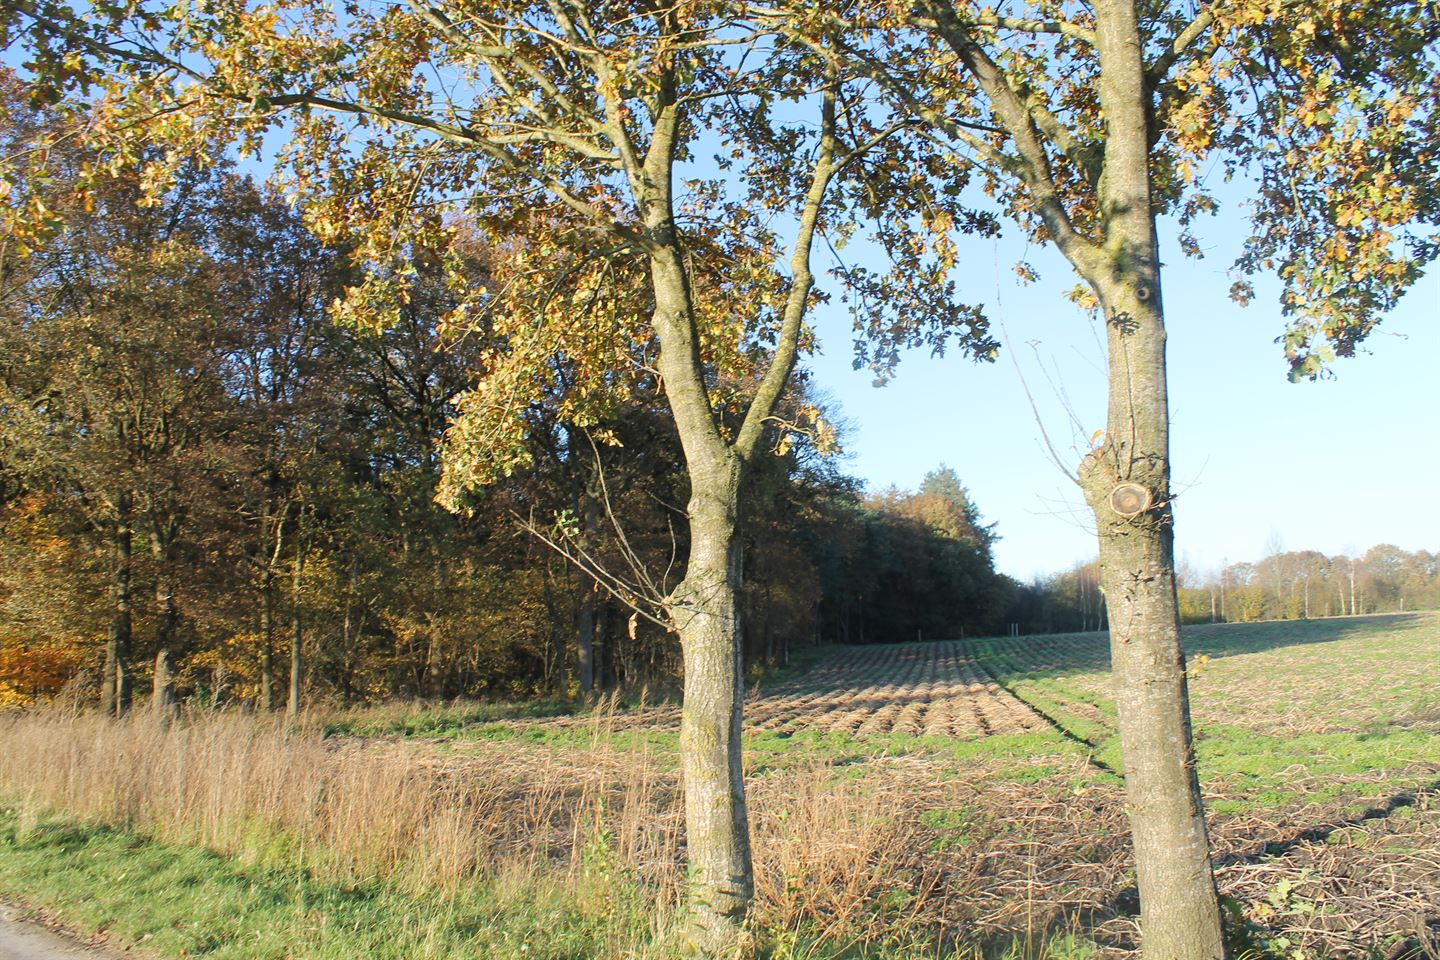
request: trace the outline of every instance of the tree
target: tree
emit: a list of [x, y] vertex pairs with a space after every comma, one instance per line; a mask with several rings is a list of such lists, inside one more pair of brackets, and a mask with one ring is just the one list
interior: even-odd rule
[[[213, 192], [223, 180], [190, 165], [181, 171], [166, 211], [136, 205], [140, 186], [132, 179], [116, 179], [69, 209], [69, 227], [34, 258], [37, 269], [26, 288], [24, 309], [8, 321], [0, 339], [0, 403], [7, 411], [4, 440], [27, 487], [48, 497], [52, 508], [67, 509], [82, 519], [88, 537], [108, 554], [111, 612], [101, 696], [105, 712], [124, 712], [132, 691], [138, 552], [150, 552], [156, 617], [153, 645], [158, 662], [168, 666], [180, 620], [174, 580], [178, 537], [205, 493], [231, 423], [225, 388], [225, 352], [233, 333], [216, 306], [225, 300], [201, 240], [214, 224], [209, 219], [218, 209]], [[72, 170], [84, 159], [71, 155]], [[169, 697], [164, 683], [156, 691]]]
[[[1225, 953], [1191, 737], [1184, 659], [1179, 638], [1171, 512], [1169, 433], [1159, 215], [1178, 216], [1182, 250], [1199, 254], [1190, 230], [1197, 216], [1218, 206], [1197, 171], [1212, 161], [1258, 184], [1239, 272], [1275, 271], [1283, 282], [1284, 346], [1292, 377], [1318, 376], [1329, 359], [1350, 354], [1440, 249], [1424, 228], [1440, 215], [1440, 160], [1434, 149], [1439, 94], [1433, 81], [1438, 24], [1428, 4], [1230, 2], [1226, 3], [1042, 2], [995, 7], [961, 0], [922, 0], [914, 5], [854, 4], [818, 14], [808, 6], [778, 12], [795, 32], [886, 87], [898, 114], [911, 117], [953, 146], [956, 163], [983, 172], [985, 189], [1033, 241], [1054, 244], [1083, 280], [1072, 297], [1105, 318], [1109, 362], [1107, 423], [1075, 474], [1097, 522], [1147, 957], [1212, 959]], [[1241, 279], [1232, 292], [1244, 301], [1252, 292]]]
[[[802, 47], [772, 42], [738, 8], [520, 1], [484, 8], [425, 2], [373, 11], [351, 6], [338, 24], [327, 3], [293, 2], [284, 14], [229, 1], [182, 13], [160, 4], [94, 8], [85, 16], [63, 3], [7, 0], [5, 22], [24, 26], [41, 89], [69, 90], [99, 75], [114, 92], [88, 129], [125, 163], [139, 137], [166, 143], [177, 156], [203, 154], [237, 138], [250, 147], [285, 115], [293, 138], [284, 153], [321, 239], [346, 239], [365, 272], [337, 312], [368, 324], [391, 315], [410, 293], [405, 261], [412, 250], [453, 250], [456, 229], [446, 212], [462, 207], [499, 250], [508, 236], [528, 237], [500, 282], [533, 293], [523, 311], [496, 311], [491, 293], [456, 282], [461, 301], [446, 323], [462, 330], [474, 317], [503, 328], [505, 346], [488, 355], [486, 375], [465, 399], [447, 436], [446, 502], [464, 508], [468, 490], [504, 476], [524, 460], [524, 416], [537, 358], [562, 353], [585, 370], [570, 387], [572, 421], [584, 426], [612, 393], [614, 371], [631, 368], [630, 344], [656, 342], [655, 368], [677, 428], [688, 475], [689, 552], [683, 580], [657, 604], [682, 641], [686, 690], [681, 736], [691, 883], [687, 942], [700, 955], [732, 954], [742, 942], [753, 889], [740, 744], [742, 693], [738, 608], [742, 576], [741, 503], [751, 466], [774, 442], [773, 418], [802, 345], [805, 313], [813, 298], [812, 249], [822, 230], [843, 241], [856, 211], [917, 210], [953, 222], [954, 199], [930, 192], [925, 173], [939, 161], [923, 137], [896, 148], [909, 126], [869, 123], [857, 84]], [[951, 302], [949, 248], [922, 238], [892, 240], [911, 268], [865, 288], [884, 297], [870, 314], [873, 325], [887, 329], [896, 307], [940, 318], [936, 342], [951, 333], [979, 357], [994, 353], [981, 318]], [[711, 133], [719, 139], [721, 172], [707, 178], [686, 167]], [[164, 185], [167, 165], [151, 163], [146, 180]], [[561, 302], [582, 305], [579, 313], [554, 314]], [[643, 289], [643, 309], [621, 296]]]

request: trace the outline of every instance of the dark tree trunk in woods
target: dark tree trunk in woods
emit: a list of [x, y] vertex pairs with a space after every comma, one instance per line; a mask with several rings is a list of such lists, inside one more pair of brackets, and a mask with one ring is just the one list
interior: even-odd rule
[[597, 605], [595, 593], [587, 575], [581, 574], [581, 593], [576, 610], [576, 631], [578, 658], [577, 669], [579, 686], [582, 696], [589, 696], [595, 689], [595, 670], [596, 664], [595, 653], [596, 641], [595, 632]]
[[[596, 637], [597, 595], [595, 585], [587, 574], [582, 573], [580, 579], [580, 597], [576, 615], [576, 627], [579, 683], [582, 695], [593, 694], [597, 679]], [[578, 496], [578, 504], [581, 526], [580, 542], [583, 549], [594, 555], [600, 530], [601, 508], [598, 497], [598, 483], [587, 471], [587, 479]], [[572, 432], [572, 450], [576, 448], [576, 435]]]
[[301, 601], [302, 576], [304, 563], [303, 540], [297, 538], [297, 546], [292, 575], [289, 686], [286, 711], [288, 717], [292, 719], [298, 717], [302, 703], [303, 653], [303, 622]]
[[174, 674], [170, 648], [160, 647], [156, 654], [152, 687], [152, 706], [157, 720], [162, 726], [168, 726], [175, 718], [177, 710], [174, 682]]
[[128, 511], [128, 498], [113, 524], [112, 533], [112, 566], [111, 573], [112, 613], [105, 654], [104, 673], [101, 688], [101, 710], [105, 715], [120, 716], [129, 708], [131, 682], [128, 671], [128, 660], [132, 643], [133, 623], [131, 588], [132, 553], [133, 536]]
[[169, 724], [176, 712], [176, 700], [174, 686], [173, 652], [180, 619], [173, 583], [173, 545], [179, 524], [166, 522], [153, 528], [151, 534], [151, 553], [156, 565], [155, 598], [158, 615], [155, 639], [156, 651], [152, 684], [152, 706], [157, 719], [163, 726]]
[[260, 620], [261, 662], [260, 666], [261, 678], [260, 709], [268, 712], [274, 709], [275, 703], [274, 630], [274, 588], [272, 571], [267, 568], [262, 575]]
[[555, 593], [553, 572], [550, 560], [547, 557], [542, 567], [542, 594], [550, 627], [550, 681], [554, 690], [558, 696], [563, 697], [567, 695], [567, 645]]

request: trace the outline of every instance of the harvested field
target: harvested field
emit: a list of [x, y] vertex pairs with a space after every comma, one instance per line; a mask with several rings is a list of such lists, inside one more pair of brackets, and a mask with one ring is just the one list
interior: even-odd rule
[[[836, 648], [826, 659], [799, 676], [755, 693], [745, 704], [746, 729], [785, 735], [808, 731], [844, 734], [860, 738], [889, 735], [946, 737], [963, 740], [1037, 731], [1046, 727], [1044, 719], [998, 684], [966, 651], [962, 641], [945, 641], [913, 644]], [[605, 719], [614, 730], [678, 729], [680, 710], [674, 704], [636, 708]], [[562, 728], [593, 722], [585, 718], [563, 717], [538, 722], [539, 726]]]
[[[1135, 909], [1106, 635], [1094, 633], [833, 648], [808, 669], [754, 693], [746, 706], [747, 742], [762, 774], [753, 780], [758, 811], [771, 791], [767, 771], [830, 753], [873, 789], [894, 797], [895, 816], [912, 819], [929, 847], [915, 867], [936, 889], [926, 900], [926, 918], [961, 939], [988, 941], [1081, 924], [1107, 955], [1127, 956], [1136, 944]], [[1440, 638], [1440, 615], [1420, 615], [1191, 628], [1187, 634], [1201, 776], [1209, 805], [1221, 892], [1235, 899], [1256, 949], [1309, 957], [1440, 957]], [[678, 727], [679, 707], [668, 705], [515, 725], [556, 733], [581, 727], [664, 737]], [[562, 734], [550, 748], [574, 749]]]

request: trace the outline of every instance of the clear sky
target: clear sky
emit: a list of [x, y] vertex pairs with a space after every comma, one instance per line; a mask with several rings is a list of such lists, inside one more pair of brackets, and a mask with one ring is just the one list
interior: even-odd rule
[[[1365, 354], [1335, 363], [1333, 379], [1291, 384], [1277, 337], [1283, 329], [1274, 283], [1257, 282], [1258, 297], [1246, 308], [1230, 302], [1228, 274], [1243, 228], [1224, 216], [1200, 225], [1206, 259], [1186, 260], [1165, 227], [1164, 300], [1167, 314], [1177, 557], [1202, 571], [1230, 562], [1259, 559], [1277, 536], [1285, 548], [1347, 553], [1387, 541], [1408, 550], [1440, 550], [1440, 268], [1432, 271], [1366, 341]], [[978, 365], [957, 356], [935, 359], [920, 350], [905, 356], [894, 381], [875, 389], [869, 371], [853, 371], [849, 315], [839, 304], [822, 307], [815, 318], [823, 349], [807, 366], [849, 425], [846, 469], [876, 488], [893, 484], [912, 488], [941, 461], [955, 468], [987, 520], [998, 523], [997, 567], [1021, 580], [1067, 568], [1096, 554], [1087, 510], [1076, 488], [1049, 458], [1025, 389], [1033, 396], [1045, 431], [1068, 468], [1077, 463], [1091, 434], [1105, 425], [1104, 343], [1100, 326], [1062, 296], [1077, 280], [1059, 254], [1003, 239], [965, 244], [969, 299], [983, 303], [1005, 345], [996, 363]], [[1011, 269], [1022, 258], [1039, 269], [1041, 281], [1022, 288]]]

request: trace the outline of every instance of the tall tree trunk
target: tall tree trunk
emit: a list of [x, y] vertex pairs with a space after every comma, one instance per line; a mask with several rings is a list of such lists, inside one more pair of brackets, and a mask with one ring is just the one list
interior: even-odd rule
[[302, 497], [296, 516], [296, 532], [294, 558], [292, 567], [291, 592], [290, 670], [286, 714], [292, 720], [298, 717], [301, 706], [303, 670], [303, 619], [301, 602], [302, 598], [302, 578], [305, 557], [304, 502]]
[[687, 847], [692, 878], [688, 935], [691, 949], [703, 956], [729, 956], [744, 948], [741, 932], [753, 897], [753, 877], [741, 748], [743, 689], [740, 636], [741, 543], [736, 534], [741, 465], [736, 458], [719, 477], [693, 473], [690, 509], [691, 550], [685, 579], [672, 595], [669, 611], [682, 641], [685, 689], [681, 729], [681, 750], [685, 792]]
[[753, 898], [753, 875], [741, 748], [743, 697], [738, 603], [742, 577], [739, 498], [744, 462], [719, 431], [706, 389], [682, 253], [673, 241], [673, 222], [657, 223], [656, 235], [672, 242], [651, 256], [651, 274], [656, 298], [655, 327], [661, 342], [659, 366], [681, 442], [690, 483], [688, 510], [690, 541], [685, 578], [666, 599], [666, 612], [681, 640], [684, 681], [680, 747], [685, 799], [686, 844], [689, 872], [686, 921], [683, 933], [691, 954], [712, 959], [750, 953], [746, 927]]
[[1116, 699], [1141, 908], [1142, 949], [1147, 960], [1218, 960], [1226, 955], [1201, 794], [1195, 768], [1185, 660], [1181, 645], [1174, 559], [1168, 400], [1159, 251], [1150, 181], [1150, 95], [1134, 0], [1096, 0], [1096, 44], [1101, 66], [1098, 90], [1106, 126], [1103, 169], [1097, 185], [1105, 226], [1104, 243], [1087, 249], [1071, 241], [1067, 253], [1098, 296], [1106, 320], [1109, 369], [1107, 427], [1103, 443], [1082, 461], [1078, 477], [1096, 521]]
[[595, 628], [597, 603], [594, 589], [588, 574], [581, 573], [580, 578], [580, 595], [576, 609], [575, 629], [577, 641], [578, 661], [577, 665], [579, 686], [582, 696], [587, 696], [594, 692], [595, 684]]
[[738, 596], [742, 581], [739, 496], [746, 459], [754, 457], [791, 374], [811, 286], [810, 255], [825, 193], [834, 174], [836, 106], [832, 89], [823, 94], [822, 137], [791, 260], [792, 278], [772, 359], [733, 438], [723, 429], [709, 395], [684, 250], [674, 220], [672, 181], [682, 115], [672, 74], [659, 83], [653, 129], [642, 169], [627, 170], [645, 216], [644, 237], [654, 298], [653, 327], [660, 345], [657, 365], [683, 450], [691, 494], [688, 508], [690, 543], [685, 578], [665, 601], [666, 612], [681, 639], [684, 674], [681, 745], [689, 867], [687, 935], [691, 952], [708, 957], [731, 957], [752, 951], [746, 927], [753, 898], [753, 877], [741, 750], [743, 698]]
[[168, 725], [176, 714], [176, 703], [172, 655], [179, 623], [179, 611], [173, 587], [171, 538], [152, 530], [151, 550], [157, 566], [155, 586], [155, 598], [159, 613], [156, 629], [156, 652], [152, 685], [152, 707], [156, 718], [162, 726]]
[[167, 726], [174, 720], [177, 710], [174, 683], [174, 674], [170, 648], [166, 645], [157, 649], [152, 686], [152, 706], [156, 719], [162, 727]]
[[267, 712], [273, 710], [275, 705], [274, 630], [274, 588], [272, 571], [268, 566], [262, 574], [260, 619], [261, 661], [260, 667], [261, 675], [260, 709]]
[[[1174, 565], [1163, 325], [1155, 271], [1119, 267], [1121, 278], [1136, 273], [1135, 280], [1114, 285], [1105, 296], [1111, 343], [1111, 398], [1107, 442], [1082, 464], [1081, 481], [1096, 518], [1106, 599], [1109, 611], [1113, 672], [1142, 914], [1143, 949], [1146, 958], [1211, 960], [1225, 955], [1200, 789], [1195, 769], [1185, 661], [1181, 645]], [[1127, 492], [1153, 504], [1130, 517]], [[1152, 245], [1144, 259], [1155, 264]]]
[[112, 615], [108, 633], [101, 693], [101, 710], [105, 715], [120, 716], [128, 709], [130, 695], [130, 682], [128, 666], [133, 630], [133, 606], [131, 593], [132, 550], [133, 538], [127, 498], [122, 501], [122, 508], [112, 527], [112, 567], [111, 571]]

